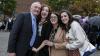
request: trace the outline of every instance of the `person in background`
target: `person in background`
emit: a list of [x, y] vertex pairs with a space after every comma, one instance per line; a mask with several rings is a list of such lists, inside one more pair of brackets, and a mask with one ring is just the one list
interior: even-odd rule
[[3, 20], [2, 22], [2, 25], [0, 27], [0, 31], [3, 31], [5, 29], [5, 25]]
[[9, 19], [8, 17], [7, 24], [7, 30], [10, 31], [11, 31], [14, 21], [12, 17], [10, 17]]

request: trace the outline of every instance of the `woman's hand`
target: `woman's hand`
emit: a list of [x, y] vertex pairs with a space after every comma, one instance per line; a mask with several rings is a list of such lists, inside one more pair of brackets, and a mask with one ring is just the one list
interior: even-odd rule
[[34, 47], [33, 46], [32, 51], [33, 51], [37, 53], [39, 51]]
[[61, 44], [63, 45], [61, 46], [66, 46], [67, 44], [67, 42], [65, 42]]
[[50, 41], [46, 41], [46, 45], [50, 46], [54, 46], [54, 43]]
[[16, 53], [8, 53], [8, 56], [16, 56]]
[[46, 42], [49, 40], [44, 40], [41, 45], [37, 48], [34, 48], [33, 46], [32, 51], [37, 52], [43, 48], [46, 44]]

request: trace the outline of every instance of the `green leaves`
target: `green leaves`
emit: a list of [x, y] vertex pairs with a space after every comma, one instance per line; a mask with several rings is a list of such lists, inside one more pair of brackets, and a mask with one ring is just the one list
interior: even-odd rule
[[93, 13], [100, 13], [100, 0], [45, 0], [45, 3], [49, 5], [53, 11], [60, 11], [62, 9], [67, 9], [71, 11], [73, 15], [74, 14], [84, 14], [85, 13], [87, 15]]
[[73, 0], [72, 8], [71, 6], [70, 9], [73, 13], [74, 15], [75, 13], [80, 14], [85, 13], [86, 15], [94, 13], [100, 13], [100, 5], [99, 7], [100, 3], [100, 0], [97, 5], [96, 0]]
[[49, 5], [50, 5], [53, 11], [58, 11], [62, 9], [67, 9], [68, 8], [68, 4], [69, 4], [71, 0], [46, 0], [45, 2]]
[[14, 0], [0, 0], [0, 11], [4, 12], [2, 13], [6, 15], [12, 14], [16, 7], [16, 1]]

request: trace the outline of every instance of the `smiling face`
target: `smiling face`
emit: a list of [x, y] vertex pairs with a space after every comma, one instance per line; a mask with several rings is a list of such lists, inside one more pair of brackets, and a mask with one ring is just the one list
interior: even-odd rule
[[46, 18], [48, 16], [49, 12], [49, 8], [47, 7], [43, 7], [41, 12], [41, 16], [42, 18]]
[[58, 19], [57, 15], [52, 13], [50, 17], [51, 24], [53, 25], [58, 24]]
[[61, 15], [61, 20], [64, 24], [68, 24], [69, 20], [69, 17], [67, 13], [66, 12], [62, 12]]
[[38, 15], [39, 15], [41, 8], [41, 4], [38, 2], [34, 2], [31, 6], [30, 11], [31, 9], [32, 14], [37, 16]]

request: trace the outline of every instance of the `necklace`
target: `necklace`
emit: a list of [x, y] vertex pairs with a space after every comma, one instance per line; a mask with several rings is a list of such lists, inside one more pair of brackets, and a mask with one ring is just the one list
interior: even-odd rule
[[52, 42], [54, 42], [54, 38], [58, 28], [58, 25], [56, 29], [52, 29], [51, 33], [50, 34], [50, 39], [48, 39]]

